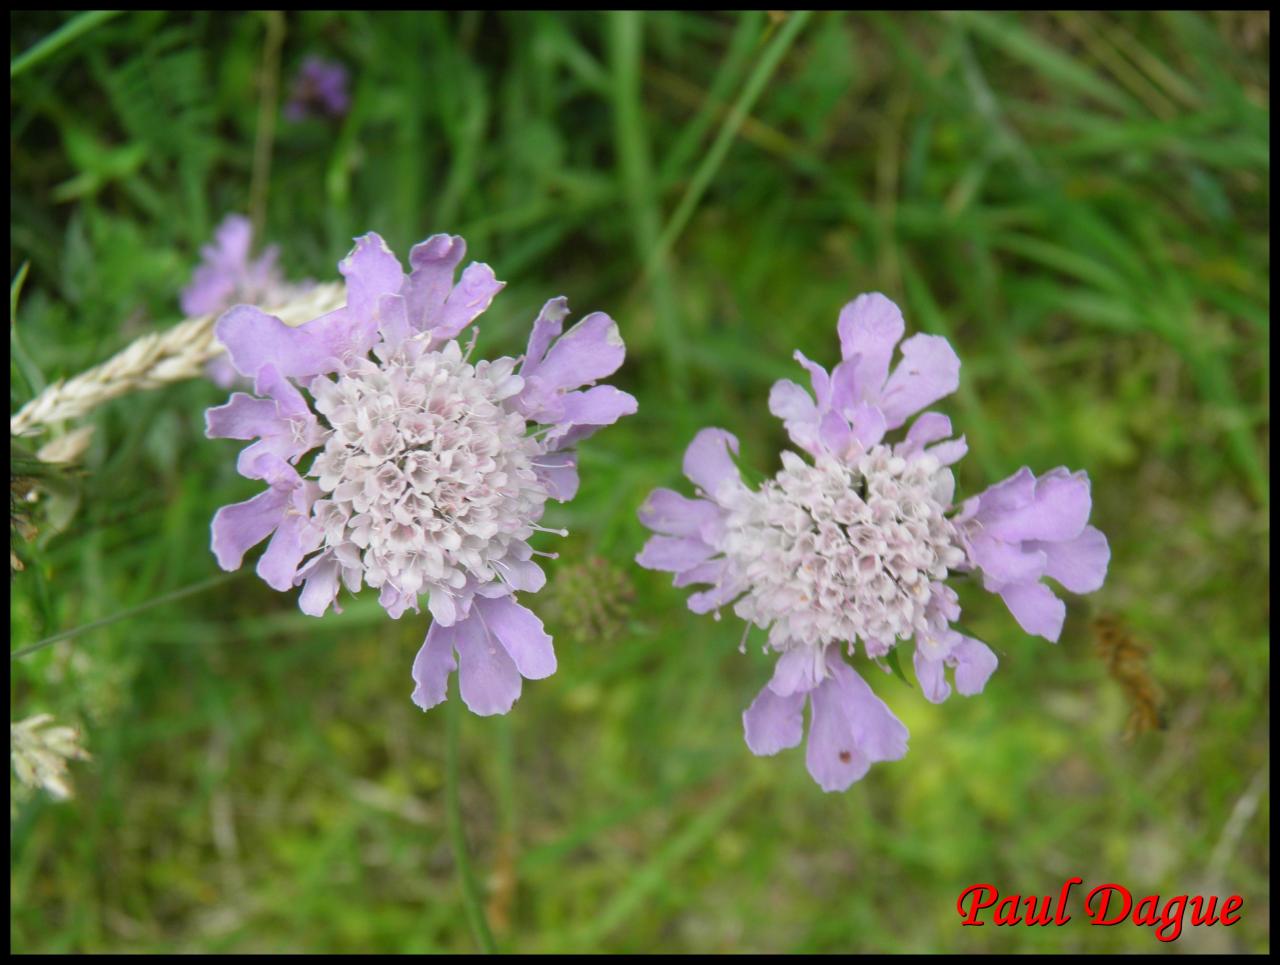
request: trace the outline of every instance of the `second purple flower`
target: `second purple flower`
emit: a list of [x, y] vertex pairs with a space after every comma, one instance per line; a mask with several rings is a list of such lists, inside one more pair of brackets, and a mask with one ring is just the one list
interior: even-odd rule
[[[741, 619], [766, 631], [768, 650], [779, 654], [771, 680], [743, 715], [746, 743], [756, 755], [770, 755], [802, 743], [806, 703], [811, 711], [805, 763], [824, 791], [845, 790], [875, 763], [906, 755], [908, 731], [839, 652], [860, 642], [864, 654], [877, 661], [905, 642], [914, 642], [914, 668], [924, 696], [936, 704], [949, 696], [948, 667], [961, 694], [978, 694], [998, 664], [989, 647], [953, 628], [960, 615], [957, 594], [945, 581], [954, 573], [978, 572], [986, 589], [1000, 595], [1024, 630], [1057, 641], [1066, 607], [1041, 580], [1049, 576], [1071, 592], [1086, 593], [1101, 587], [1110, 557], [1106, 538], [1088, 523], [1091, 505], [1088, 476], [1059, 468], [1037, 479], [1028, 468], [959, 505], [950, 467], [968, 451], [964, 438], [954, 438], [948, 417], [922, 410], [956, 390], [960, 361], [944, 337], [918, 334], [901, 342], [901, 360], [890, 370], [906, 326], [899, 308], [881, 294], [864, 294], [844, 307], [837, 322], [842, 360], [831, 372], [795, 353], [810, 375], [813, 394], [787, 379], [774, 384], [768, 403], [802, 453], [783, 451], [781, 471], [754, 490], [744, 483], [733, 460], [738, 440], [724, 429], [704, 428], [687, 448], [682, 469], [699, 491], [693, 500], [668, 489], [655, 490], [640, 511], [640, 520], [655, 533], [636, 560], [645, 567], [676, 573], [675, 586], [710, 585], [688, 597], [689, 609], [703, 614], [729, 605]], [[897, 442], [888, 439], [915, 417]]]

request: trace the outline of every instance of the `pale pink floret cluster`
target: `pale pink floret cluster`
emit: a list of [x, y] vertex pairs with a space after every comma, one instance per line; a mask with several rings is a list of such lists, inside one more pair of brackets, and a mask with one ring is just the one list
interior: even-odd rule
[[[671, 490], [657, 489], [641, 509], [641, 521], [656, 532], [637, 559], [646, 567], [674, 572], [676, 586], [709, 585], [688, 598], [695, 613], [730, 607], [737, 616], [766, 631], [768, 650], [779, 654], [772, 679], [744, 714], [745, 737], [753, 753], [770, 755], [804, 740], [803, 708], [811, 707], [806, 765], [825, 790], [845, 790], [876, 762], [900, 758], [907, 752], [907, 730], [840, 654], [842, 648], [880, 660], [905, 642], [913, 642], [915, 671], [926, 698], [939, 703], [951, 693], [945, 669], [953, 668], [956, 688], [966, 696], [980, 692], [998, 663], [989, 647], [953, 628], [960, 615], [958, 596], [945, 580], [956, 572], [979, 571], [987, 589], [1000, 594], [1025, 630], [1057, 640], [1066, 609], [1041, 579], [1047, 575], [1076, 593], [1099, 588], [1110, 556], [1103, 534], [1087, 524], [1090, 505], [1088, 477], [1058, 469], [1037, 480], [1027, 469], [958, 506], [951, 466], [968, 451], [964, 438], [953, 438], [949, 418], [936, 412], [918, 412], [957, 389], [960, 363], [945, 338], [920, 334], [901, 342], [901, 360], [890, 367], [906, 327], [897, 306], [880, 294], [868, 294], [846, 305], [837, 322], [843, 360], [830, 372], [796, 353], [810, 374], [812, 393], [786, 379], [774, 385], [768, 403], [801, 453], [784, 451], [781, 471], [755, 489], [745, 485], [733, 460], [738, 440], [721, 428], [700, 431], [685, 453], [684, 472], [699, 490], [692, 500]], [[887, 439], [915, 416], [897, 443]]]
[[569, 500], [577, 490], [575, 443], [636, 409], [633, 397], [610, 386], [585, 387], [617, 370], [626, 352], [614, 321], [595, 312], [564, 333], [565, 299], [551, 299], [535, 321], [525, 357], [473, 362], [456, 339], [503, 287], [487, 265], [473, 263], [453, 282], [466, 248], [461, 238], [437, 234], [412, 250], [408, 275], [378, 235], [369, 234], [339, 266], [348, 283], [346, 306], [294, 329], [246, 304], [230, 310], [217, 322], [217, 332], [238, 372], [253, 379], [256, 396], [236, 392], [227, 404], [208, 411], [208, 435], [255, 441], [240, 453], [239, 473], [268, 484], [261, 495], [218, 511], [213, 523], [213, 550], [224, 569], [239, 568], [246, 550], [270, 536], [256, 572], [279, 591], [301, 586], [299, 606], [316, 617], [337, 605], [339, 589], [377, 588], [381, 605], [396, 619], [424, 600], [434, 620], [413, 668], [415, 701], [425, 710], [445, 699], [449, 673], [458, 668], [461, 697], [476, 714], [506, 713], [521, 693], [521, 679], [547, 677], [556, 667], [551, 638], [515, 594], [540, 590], [546, 580], [530, 544], [548, 499]]

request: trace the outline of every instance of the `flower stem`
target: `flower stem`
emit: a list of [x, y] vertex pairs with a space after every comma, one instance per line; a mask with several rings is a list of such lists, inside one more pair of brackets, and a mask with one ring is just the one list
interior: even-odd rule
[[446, 700], [447, 722], [446, 770], [446, 804], [448, 825], [467, 916], [478, 945], [483, 952], [489, 954], [496, 953], [497, 948], [486, 917], [480, 888], [470, 862], [461, 810], [459, 784], [459, 737], [463, 710], [459, 698]]

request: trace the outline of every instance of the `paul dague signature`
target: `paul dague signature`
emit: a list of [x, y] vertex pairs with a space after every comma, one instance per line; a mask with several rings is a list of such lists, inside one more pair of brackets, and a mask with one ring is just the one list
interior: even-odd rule
[[[1161, 909], [1160, 895], [1147, 895], [1136, 902], [1128, 889], [1118, 884], [1108, 883], [1096, 886], [1085, 896], [1084, 911], [1093, 925], [1111, 926], [1120, 924], [1131, 918], [1134, 925], [1155, 926], [1155, 935], [1161, 942], [1172, 942], [1180, 936], [1185, 915], [1190, 904], [1190, 924], [1194, 926], [1219, 924], [1230, 927], [1239, 921], [1244, 898], [1234, 894], [1223, 901], [1218, 912], [1218, 897], [1179, 895], [1168, 900]], [[966, 926], [987, 924], [978, 917], [983, 910], [994, 908], [991, 923], [998, 925], [1017, 925], [1061, 926], [1072, 920], [1065, 907], [1072, 888], [1084, 882], [1081, 877], [1072, 877], [1064, 883], [1055, 903], [1051, 897], [1022, 896], [1014, 894], [1001, 898], [996, 887], [989, 884], [975, 884], [962, 891], [957, 902], [957, 910]]]

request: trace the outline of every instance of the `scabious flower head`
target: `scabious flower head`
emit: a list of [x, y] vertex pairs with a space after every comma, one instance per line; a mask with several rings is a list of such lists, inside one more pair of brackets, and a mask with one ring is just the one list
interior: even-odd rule
[[213, 242], [201, 249], [202, 259], [186, 288], [181, 292], [181, 308], [187, 316], [197, 316], [219, 312], [237, 303], [271, 303], [271, 296], [285, 284], [276, 263], [279, 253], [278, 246], [268, 246], [257, 259], [252, 259], [253, 233], [250, 220], [242, 215], [234, 214], [227, 216], [215, 231]]
[[300, 609], [317, 617], [336, 604], [340, 584], [355, 592], [367, 584], [393, 619], [425, 602], [434, 620], [413, 666], [414, 701], [425, 710], [445, 699], [449, 672], [458, 668], [461, 697], [477, 714], [506, 713], [520, 694], [522, 678], [549, 677], [556, 665], [552, 642], [535, 615], [516, 601], [516, 592], [537, 592], [546, 580], [530, 544], [548, 500], [567, 501], [578, 490], [575, 443], [637, 409], [633, 397], [610, 386], [583, 387], [616, 372], [626, 353], [615, 322], [603, 313], [592, 313], [562, 334], [568, 306], [563, 296], [548, 301], [534, 322], [525, 357], [473, 362], [456, 337], [488, 307], [503, 285], [487, 265], [472, 262], [453, 283], [466, 246], [459, 236], [437, 235], [412, 248], [408, 275], [380, 237], [369, 233], [339, 266], [348, 286], [345, 307], [293, 329], [247, 304], [223, 314], [215, 329], [238, 372], [254, 379], [256, 396], [240, 393], [207, 414], [208, 436], [257, 440], [240, 453], [237, 471], [268, 486], [254, 499], [218, 510], [213, 522], [213, 551], [224, 570], [240, 567], [245, 550], [271, 536], [256, 572], [279, 591], [301, 586]]
[[346, 114], [350, 103], [347, 87], [348, 83], [348, 72], [342, 64], [314, 56], [310, 56], [304, 60], [294, 80], [290, 97], [285, 107], [285, 117], [292, 121], [298, 121], [313, 115], [326, 114], [332, 117], [340, 117]]
[[[944, 414], [920, 411], [957, 389], [960, 361], [944, 337], [919, 334], [901, 342], [905, 327], [899, 308], [881, 294], [866, 294], [844, 306], [837, 325], [843, 359], [831, 372], [795, 353], [810, 375], [812, 393], [786, 379], [774, 384], [768, 404], [802, 454], [784, 450], [781, 471], [754, 490], [745, 484], [733, 460], [738, 440], [724, 429], [702, 429], [687, 448], [683, 469], [699, 491], [693, 500], [669, 489], [657, 489], [640, 509], [640, 520], [655, 533], [636, 560], [643, 566], [675, 573], [675, 586], [710, 585], [688, 597], [689, 609], [702, 614], [724, 607], [767, 633], [767, 649], [779, 654], [771, 680], [743, 715], [746, 743], [755, 754], [769, 755], [802, 742], [804, 706], [811, 707], [806, 766], [824, 790], [845, 790], [876, 762], [905, 756], [908, 731], [840, 654], [842, 644], [852, 656], [858, 642], [869, 658], [882, 659], [901, 643], [913, 642], [915, 671], [926, 699], [939, 703], [951, 693], [945, 670], [952, 667], [956, 688], [965, 696], [979, 693], [998, 663], [989, 647], [953, 628], [961, 613], [956, 593], [946, 582], [950, 575], [978, 569], [987, 589], [1000, 593], [1024, 629], [1057, 640], [1064, 606], [1039, 579], [1048, 575], [1076, 593], [1099, 588], [1109, 560], [1105, 537], [1087, 524], [1090, 502], [1087, 476], [1056, 469], [1037, 481], [1027, 469], [957, 507], [951, 466], [968, 451]], [[901, 360], [890, 366], [900, 341]], [[888, 436], [906, 427], [896, 442]]]
[[[216, 230], [213, 242], [201, 249], [202, 259], [181, 295], [181, 308], [188, 317], [219, 313], [239, 303], [256, 304], [277, 307], [290, 301], [311, 287], [308, 283], [294, 284], [286, 282], [277, 265], [279, 250], [276, 245], [268, 246], [257, 259], [252, 259], [253, 233], [250, 220], [242, 215], [227, 215]], [[236, 373], [224, 354], [207, 364], [206, 373], [221, 388], [230, 388], [236, 380]]]

